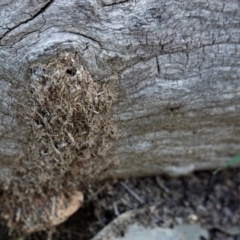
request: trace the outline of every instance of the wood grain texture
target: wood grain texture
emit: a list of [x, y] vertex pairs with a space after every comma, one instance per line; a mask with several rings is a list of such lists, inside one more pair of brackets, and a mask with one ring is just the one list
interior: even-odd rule
[[28, 66], [35, 61], [44, 62], [58, 52], [69, 49], [78, 53], [82, 61], [92, 75], [95, 81], [111, 81], [119, 93], [118, 99], [112, 110], [112, 115], [121, 132], [122, 138], [112, 143], [113, 147], [105, 158], [119, 162], [118, 166], [110, 171], [110, 175], [125, 176], [145, 175], [159, 173], [166, 173], [176, 175], [185, 174], [194, 170], [215, 168], [239, 152], [240, 116], [240, 8], [238, 0], [196, 0], [192, 1], [156, 0], [70, 0], [32, 1], [2, 1], [0, 7], [0, 162], [1, 174], [8, 172], [9, 167], [24, 149], [24, 145], [28, 143], [29, 132], [17, 125], [17, 117], [24, 99], [23, 91], [28, 81]]

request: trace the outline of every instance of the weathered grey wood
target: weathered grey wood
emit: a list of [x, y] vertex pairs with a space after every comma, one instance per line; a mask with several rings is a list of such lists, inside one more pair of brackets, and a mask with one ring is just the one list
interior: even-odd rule
[[239, 152], [240, 115], [240, 9], [238, 0], [196, 0], [192, 1], [154, 0], [115, 0], [89, 0], [9, 1], [5, 0], [0, 3], [0, 162], [0, 179], [6, 184], [12, 163], [24, 150], [24, 146], [28, 141], [28, 132], [17, 125], [16, 117], [20, 112], [15, 108], [23, 102], [24, 97], [21, 93], [26, 85], [29, 64], [37, 61], [41, 62], [49, 59], [57, 52], [65, 50], [77, 51], [95, 81], [112, 81], [119, 93], [118, 100], [111, 111], [122, 136], [119, 140], [112, 142], [113, 146], [106, 158], [120, 163], [110, 171], [112, 175], [127, 176], [166, 173], [176, 175], [188, 173], [194, 170], [214, 168], [222, 164], [232, 156]]

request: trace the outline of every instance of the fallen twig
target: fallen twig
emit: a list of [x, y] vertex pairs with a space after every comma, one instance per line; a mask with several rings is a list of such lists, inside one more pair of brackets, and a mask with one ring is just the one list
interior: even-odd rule
[[120, 183], [133, 197], [142, 204], [146, 203], [145, 202], [142, 198], [127, 186], [124, 182], [120, 182]]

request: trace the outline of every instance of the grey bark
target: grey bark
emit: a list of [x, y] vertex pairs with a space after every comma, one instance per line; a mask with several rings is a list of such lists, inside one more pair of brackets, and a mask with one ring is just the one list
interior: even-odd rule
[[238, 0], [187, 0], [183, 1], [165, 0], [76, 0], [72, 1], [60, 0], [40, 0], [12, 1], [2, 0], [0, 6], [0, 177], [0, 181], [6, 181], [13, 161], [21, 154], [28, 139], [28, 133], [17, 125], [17, 116], [22, 113], [16, 107], [25, 99], [22, 93], [27, 83], [29, 65], [35, 61], [44, 62], [58, 52], [65, 50], [77, 51], [95, 81], [112, 81], [118, 92], [118, 99], [112, 109], [112, 115], [121, 133], [121, 138], [115, 141], [106, 158], [119, 162], [118, 166], [111, 169], [111, 175], [130, 176], [164, 173], [176, 175], [185, 174], [195, 170], [214, 168], [222, 164], [232, 156], [239, 152], [240, 134], [240, 5]]

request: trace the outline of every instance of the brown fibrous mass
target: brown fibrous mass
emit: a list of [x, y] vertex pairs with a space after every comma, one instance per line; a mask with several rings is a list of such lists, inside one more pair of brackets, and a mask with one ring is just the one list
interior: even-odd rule
[[95, 82], [88, 71], [82, 64], [78, 55], [70, 52], [65, 52], [59, 54], [47, 63], [35, 63], [30, 66], [29, 83], [26, 89], [27, 100], [19, 120], [19, 126], [23, 126], [29, 129], [29, 140], [13, 171], [13, 176], [10, 184], [2, 199], [6, 198], [7, 202], [2, 208], [3, 216], [13, 225], [15, 224], [23, 228], [30, 228], [26, 225], [35, 226], [40, 223], [46, 227], [49, 221], [48, 217], [51, 206], [49, 199], [64, 194], [66, 199], [70, 192], [86, 189], [88, 185], [98, 179], [101, 175], [106, 174], [109, 165], [114, 164], [104, 158], [110, 147], [111, 139], [118, 138], [118, 132], [110, 116], [109, 112], [113, 103], [116, 99], [116, 94], [112, 89], [110, 83], [104, 82]]

